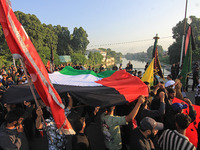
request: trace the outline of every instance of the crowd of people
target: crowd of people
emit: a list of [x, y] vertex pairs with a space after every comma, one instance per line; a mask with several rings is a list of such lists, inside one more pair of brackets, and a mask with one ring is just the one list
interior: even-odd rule
[[[196, 118], [196, 111], [195, 111], [191, 101], [182, 94], [181, 76], [176, 69], [172, 68], [172, 73], [166, 77], [168, 82], [158, 81], [156, 85], [151, 87], [148, 82], [143, 82], [147, 85], [149, 92], [149, 96], [147, 97], [141, 95], [136, 101], [117, 106], [111, 106], [103, 108], [83, 105], [74, 98], [68, 93], [61, 97], [66, 108], [65, 113], [69, 119], [77, 135], [66, 135], [56, 128], [55, 122], [52, 116], [51, 111], [47, 106], [46, 108], [44, 104], [40, 99], [39, 102], [40, 106], [36, 107], [35, 102], [24, 101], [23, 103], [17, 104], [8, 104], [5, 102], [0, 102], [0, 149], [11, 150], [37, 150], [41, 149], [58, 150], [96, 150], [94, 147], [95, 143], [101, 143], [101, 150], [158, 150], [191, 150], [200, 149], [200, 142], [196, 148], [186, 136], [186, 129]], [[8, 67], [2, 66], [0, 73], [0, 98], [3, 94], [11, 85], [18, 85], [27, 83], [27, 79], [21, 65], [13, 66]], [[200, 102], [200, 85], [198, 75], [198, 63], [193, 68], [193, 80], [197, 80], [198, 83], [193, 83], [192, 91], [196, 88], [195, 102], [198, 106]], [[135, 76], [142, 78], [142, 71], [133, 70], [133, 65], [129, 62], [125, 70]], [[96, 141], [88, 136], [88, 130], [93, 124], [96, 127], [92, 134], [102, 133], [94, 136], [102, 136], [102, 140]], [[85, 68], [80, 64], [76, 64], [71, 66], [75, 69], [81, 70]], [[182, 103], [173, 103], [174, 96], [184, 101]], [[65, 65], [55, 66], [54, 70], [57, 71], [64, 69]], [[122, 64], [118, 68], [115, 64], [111, 70], [122, 70]], [[183, 114], [182, 111], [187, 108], [189, 108], [189, 114]], [[102, 64], [99, 69], [100, 73], [105, 70]], [[198, 136], [200, 136], [200, 123], [197, 129]], [[89, 67], [88, 70], [93, 70], [94, 68]], [[145, 66], [145, 71], [149, 65]]]

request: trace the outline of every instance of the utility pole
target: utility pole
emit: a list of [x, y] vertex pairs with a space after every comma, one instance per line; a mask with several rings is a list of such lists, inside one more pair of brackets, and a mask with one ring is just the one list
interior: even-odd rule
[[186, 28], [186, 20], [187, 10], [187, 6], [188, 0], [186, 0], [185, 12], [184, 23], [184, 30], [182, 40], [181, 53], [180, 58], [180, 62], [179, 67], [183, 66], [182, 65], [183, 49], [184, 49], [184, 43]]

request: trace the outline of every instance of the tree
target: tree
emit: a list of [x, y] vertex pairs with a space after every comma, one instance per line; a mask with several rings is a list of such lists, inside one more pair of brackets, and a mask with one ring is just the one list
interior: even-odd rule
[[71, 60], [73, 64], [80, 64], [80, 62], [83, 66], [87, 61], [88, 60], [84, 57], [86, 56], [80, 53], [74, 53], [72, 54], [71, 55]]
[[102, 48], [98, 48], [101, 50], [107, 52], [107, 58], [114, 57], [115, 59], [115, 63], [121, 63], [122, 62], [121, 57], [122, 59], [122, 53], [121, 52], [117, 53], [109, 48], [108, 49]]
[[93, 52], [95, 53], [91, 52], [90, 51], [88, 58], [89, 58], [88, 61], [88, 65], [92, 65], [92, 66], [101, 64], [102, 62], [103, 56], [98, 52]]
[[[153, 51], [154, 46], [150, 46], [147, 50], [147, 52], [148, 58], [152, 59]], [[157, 46], [158, 52], [158, 56], [161, 57], [163, 56], [163, 50], [162, 46], [158, 45]]]
[[72, 35], [71, 44], [72, 48], [75, 53], [80, 53], [85, 54], [86, 49], [88, 44], [89, 44], [89, 40], [87, 38], [88, 36], [85, 30], [81, 27], [79, 29], [76, 27], [75, 27]]
[[32, 42], [36, 49], [40, 48], [38, 47], [43, 47], [44, 42], [43, 40], [45, 39], [44, 32], [45, 32], [44, 27], [41, 23], [39, 19], [34, 15], [26, 14], [22, 12], [18, 11], [16, 11], [15, 14], [17, 18], [22, 25], [25, 30], [27, 33]]
[[57, 34], [58, 38], [58, 42], [57, 51], [58, 55], [70, 55], [73, 51], [70, 44], [70, 32], [67, 27], [61, 27], [60, 25], [56, 25], [58, 26], [55, 26], [55, 30]]
[[[182, 42], [182, 37], [184, 33], [184, 20], [177, 22], [176, 26], [172, 28], [173, 36], [173, 37], [175, 40], [175, 42], [169, 47], [168, 52], [170, 58], [170, 62], [171, 64], [176, 63], [180, 61], [181, 48]], [[200, 19], [195, 17], [196, 16], [190, 16], [191, 20], [192, 18], [191, 28], [192, 26], [192, 31], [193, 33], [196, 46], [196, 50], [193, 51], [193, 59], [194, 61], [199, 60], [199, 57], [197, 57], [200, 52], [200, 23]], [[188, 28], [188, 23], [187, 26]], [[184, 60], [184, 57], [183, 58]]]
[[129, 60], [134, 60], [147, 61], [148, 55], [147, 57], [147, 53], [141, 52], [137, 53], [133, 53], [135, 54], [129, 53], [128, 52], [125, 56], [126, 59]]

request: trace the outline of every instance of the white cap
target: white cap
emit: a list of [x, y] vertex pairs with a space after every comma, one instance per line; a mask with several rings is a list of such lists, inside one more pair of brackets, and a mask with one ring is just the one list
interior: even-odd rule
[[168, 87], [175, 84], [175, 81], [171, 80], [170, 80], [165, 83], [165, 87]]

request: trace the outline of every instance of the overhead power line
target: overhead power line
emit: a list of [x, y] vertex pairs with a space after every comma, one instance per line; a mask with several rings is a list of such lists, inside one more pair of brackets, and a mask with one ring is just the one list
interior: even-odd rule
[[[105, 46], [118, 45], [127, 44], [141, 42], [151, 41], [155, 39], [146, 39], [144, 40], [139, 40], [124, 42], [110, 43], [100, 44], [92, 45], [88, 45], [88, 47], [100, 47]], [[168, 36], [166, 37], [160, 37], [160, 39], [172, 38], [172, 36]]]

